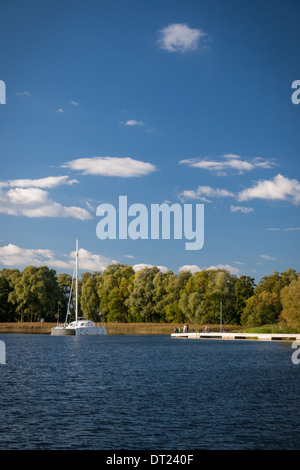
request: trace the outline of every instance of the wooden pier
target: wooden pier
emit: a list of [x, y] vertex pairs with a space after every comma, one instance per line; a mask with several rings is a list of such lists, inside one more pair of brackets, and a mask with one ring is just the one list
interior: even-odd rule
[[236, 332], [238, 333], [230, 332], [180, 332], [176, 333], [172, 333], [171, 337], [177, 338], [188, 339], [211, 339], [234, 340], [249, 340], [272, 341], [293, 341], [300, 340], [300, 333], [279, 334], [265, 333], [246, 333]]

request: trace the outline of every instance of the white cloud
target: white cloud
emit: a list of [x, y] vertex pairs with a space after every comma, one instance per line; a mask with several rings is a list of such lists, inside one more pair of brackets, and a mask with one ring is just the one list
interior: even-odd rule
[[7, 191], [0, 190], [0, 213], [18, 216], [35, 217], [71, 217], [83, 220], [91, 219], [92, 217], [88, 211], [79, 207], [74, 206], [66, 207], [52, 200], [48, 197], [48, 192], [42, 189], [33, 187], [29, 188], [20, 188], [16, 187]]
[[[150, 268], [154, 267], [153, 265], [149, 264], [141, 263], [140, 264], [136, 264], [132, 266], [132, 267], [135, 272], [139, 271], [145, 268]], [[164, 266], [154, 266], [157, 267], [163, 273], [168, 271], [168, 268]]]
[[196, 51], [199, 47], [199, 41], [202, 37], [202, 40], [207, 37], [207, 33], [206, 33], [200, 29], [195, 28], [191, 28], [186, 24], [181, 24], [175, 23], [163, 28], [159, 31], [159, 35], [158, 44], [160, 48], [166, 50], [170, 52], [179, 52]]
[[294, 204], [298, 204], [300, 201], [300, 183], [295, 179], [289, 179], [285, 177], [279, 174], [272, 179], [274, 180], [262, 180], [258, 182], [252, 187], [244, 190], [239, 193], [238, 198], [241, 201], [245, 201], [257, 198], [259, 199], [274, 200], [285, 200], [290, 201]]
[[238, 211], [247, 214], [245, 213], [249, 213], [253, 212], [254, 209], [250, 207], [246, 207], [236, 206], [231, 205], [231, 212], [238, 212]]
[[210, 197], [234, 197], [234, 193], [228, 191], [228, 190], [224, 189], [214, 188], [207, 186], [200, 186], [195, 190], [185, 190], [180, 194], [180, 198], [189, 199], [197, 199], [206, 202], [210, 202], [212, 201], [206, 198]]
[[197, 272], [200, 272], [201, 270], [201, 268], [199, 266], [195, 265], [184, 265], [179, 268], [179, 272], [185, 271], [189, 271], [193, 274]]
[[241, 274], [239, 269], [228, 264], [226, 265], [219, 264], [219, 265], [201, 268], [199, 266], [195, 265], [185, 265], [179, 268], [179, 272], [184, 271], [189, 271], [193, 274], [204, 270], [219, 270], [217, 269], [225, 270], [229, 271], [232, 274], [237, 275]]
[[[74, 266], [75, 252], [71, 252], [67, 255], [62, 255], [58, 258], [53, 251], [48, 249], [30, 249], [22, 248], [12, 244], [8, 244], [8, 245], [0, 247], [0, 264], [7, 266], [18, 267], [32, 265], [37, 266], [46, 265], [51, 268], [73, 270]], [[79, 270], [96, 271], [102, 271], [111, 264], [116, 262], [115, 260], [111, 260], [98, 254], [94, 254], [80, 247], [79, 252]]]
[[131, 120], [127, 120], [126, 122], [121, 121], [121, 124], [124, 124], [126, 126], [143, 126], [144, 124], [144, 122], [142, 121]]
[[218, 269], [225, 270], [229, 271], [232, 275], [239, 275], [241, 271], [239, 269], [228, 264], [226, 265], [218, 264], [220, 265], [213, 266], [207, 267], [209, 268], [203, 268], [206, 270], [216, 270]]
[[[111, 264], [117, 263], [117, 261], [109, 259], [101, 255], [92, 253], [82, 248], [80, 248], [78, 253], [79, 257], [79, 268], [84, 269], [90, 271], [102, 271], [106, 268]], [[75, 259], [75, 252], [72, 252], [70, 256], [71, 260]], [[74, 261], [72, 261], [72, 266], [74, 265]]]
[[272, 256], [262, 254], [261, 257], [262, 258], [266, 260], [274, 261], [277, 259], [274, 257], [270, 257]]
[[79, 181], [75, 179], [70, 180], [68, 176], [63, 176], [53, 177], [49, 176], [51, 177], [47, 177], [39, 179], [20, 179], [4, 181], [0, 181], [0, 188], [7, 187], [31, 188], [37, 187], [38, 188], [53, 188], [63, 184], [71, 185]]
[[186, 164], [191, 167], [195, 168], [204, 169], [215, 172], [219, 175], [226, 175], [228, 171], [235, 171], [242, 175], [245, 172], [253, 170], [256, 168], [272, 168], [274, 165], [273, 161], [269, 159], [255, 158], [250, 161], [244, 160], [238, 155], [231, 154], [227, 154], [222, 156], [222, 160], [211, 160], [206, 158], [204, 159], [186, 159], [179, 162], [181, 164]]
[[[8, 245], [0, 247], [0, 263], [6, 266], [17, 266], [40, 265], [47, 265], [51, 268], [55, 262], [54, 254], [51, 250], [43, 249], [24, 249], [12, 244], [8, 244]], [[57, 266], [63, 268], [68, 268], [68, 262], [60, 261]]]
[[122, 157], [113, 157], [105, 156], [107, 157], [102, 157], [80, 158], [66, 163], [62, 166], [75, 170], [80, 171], [84, 174], [108, 176], [115, 176], [127, 178], [128, 177], [137, 177], [148, 174], [156, 170], [156, 168], [153, 164], [132, 159], [128, 157], [120, 158]]

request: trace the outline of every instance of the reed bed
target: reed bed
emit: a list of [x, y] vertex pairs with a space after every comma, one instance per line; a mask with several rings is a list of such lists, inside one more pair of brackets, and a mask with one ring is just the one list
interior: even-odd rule
[[[109, 335], [125, 335], [158, 334], [166, 334], [168, 335], [174, 332], [175, 328], [182, 330], [184, 324], [178, 323], [173, 323], [169, 324], [165, 323], [105, 323], [98, 326], [105, 326]], [[57, 323], [37, 322], [16, 322], [14, 323], [0, 323], [0, 333], [40, 334], [50, 334], [51, 328], [57, 326]], [[190, 328], [190, 331], [203, 331], [205, 325], [193, 324], [189, 324]], [[241, 331], [243, 327], [230, 325], [226, 327], [226, 331]], [[211, 331], [219, 331], [219, 325], [208, 325]]]

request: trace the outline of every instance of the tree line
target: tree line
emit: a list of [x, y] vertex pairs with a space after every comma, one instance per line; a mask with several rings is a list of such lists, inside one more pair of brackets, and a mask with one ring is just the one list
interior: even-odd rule
[[[122, 264], [111, 264], [103, 272], [83, 273], [79, 281], [79, 316], [85, 317], [97, 322], [153, 322], [215, 324], [220, 321], [220, 305], [222, 305], [222, 320], [224, 324], [258, 326], [272, 323], [283, 322], [295, 328], [300, 328], [300, 275], [293, 268], [281, 273], [276, 271], [272, 274], [263, 277], [256, 286], [254, 278], [245, 275], [237, 276], [223, 269], [205, 270], [197, 272], [182, 271], [178, 274], [168, 271], [163, 273], [156, 267], [147, 267], [139, 271], [135, 272], [131, 266]], [[45, 266], [28, 266], [22, 270], [5, 268], [0, 271], [0, 322], [29, 321], [65, 321], [73, 277], [65, 273], [59, 273]], [[74, 318], [74, 307], [71, 303], [71, 319]]]

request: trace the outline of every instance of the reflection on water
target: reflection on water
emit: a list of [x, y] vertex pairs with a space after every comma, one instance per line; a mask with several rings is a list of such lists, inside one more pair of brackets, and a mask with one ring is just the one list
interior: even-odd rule
[[161, 335], [85, 337], [54, 337], [42, 335], [0, 335], [6, 346], [6, 365], [0, 365], [0, 449], [150, 449], [299, 449], [299, 406], [300, 366], [291, 362], [292, 351], [290, 343], [245, 341], [183, 340]]

